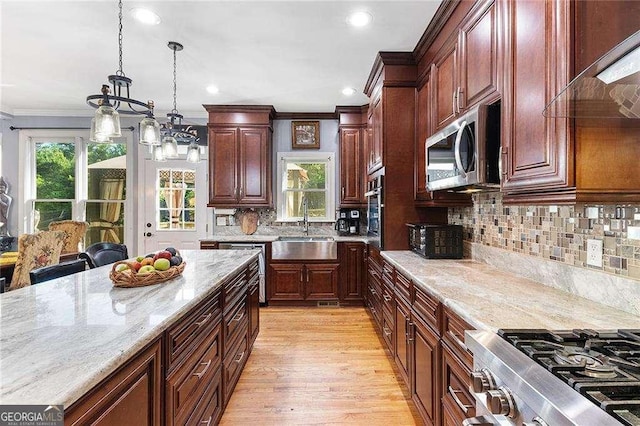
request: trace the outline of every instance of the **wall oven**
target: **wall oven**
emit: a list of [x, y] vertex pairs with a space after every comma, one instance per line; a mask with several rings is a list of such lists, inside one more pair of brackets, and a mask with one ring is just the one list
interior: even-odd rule
[[384, 207], [383, 198], [383, 175], [371, 178], [368, 182], [368, 190], [365, 194], [367, 201], [367, 236], [370, 238], [369, 243], [374, 245], [381, 249], [383, 248], [383, 240], [382, 236], [383, 232], [383, 211]]
[[499, 189], [500, 183], [500, 102], [489, 105], [479, 105], [460, 117], [441, 131], [428, 138], [425, 143], [427, 179], [426, 184], [429, 191], [446, 190]]

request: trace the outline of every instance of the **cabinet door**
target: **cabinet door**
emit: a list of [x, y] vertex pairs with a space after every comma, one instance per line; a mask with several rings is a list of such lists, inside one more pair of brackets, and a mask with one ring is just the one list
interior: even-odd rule
[[304, 291], [306, 300], [325, 300], [338, 299], [338, 276], [339, 264], [307, 264], [305, 267], [305, 278]]
[[370, 154], [370, 159], [368, 167], [368, 173], [371, 173], [382, 167], [383, 163], [383, 111], [382, 96], [378, 96], [376, 100], [373, 102], [372, 111], [370, 118], [371, 123]]
[[236, 204], [239, 189], [236, 175], [237, 155], [237, 131], [235, 127], [226, 127], [224, 128], [211, 128], [209, 131], [209, 171], [210, 205]]
[[271, 202], [271, 185], [270, 146], [269, 129], [264, 128], [239, 128], [239, 185], [238, 204], [242, 205], [263, 206], [269, 206]]
[[159, 340], [124, 365], [111, 376], [97, 386], [69, 408], [65, 410], [64, 425], [95, 425], [114, 426], [126, 424], [145, 425], [161, 425], [161, 398], [162, 381], [161, 362], [161, 345]]
[[472, 417], [476, 415], [474, 398], [469, 391], [470, 372], [456, 357], [446, 344], [442, 344], [442, 380], [441, 384], [442, 402], [450, 407], [456, 418], [462, 419]]
[[534, 191], [551, 191], [574, 186], [573, 152], [568, 119], [558, 118], [546, 118], [541, 114], [545, 106], [568, 82], [571, 62], [569, 38], [572, 2], [557, 0], [540, 1], [500, 1], [499, 6], [505, 8], [506, 55], [505, 62], [505, 86], [502, 110], [504, 116], [502, 120], [503, 150], [503, 182], [502, 187], [505, 192]]
[[443, 49], [433, 66], [432, 72], [434, 96], [435, 130], [439, 130], [455, 117], [456, 113], [456, 92], [458, 88], [457, 83], [458, 62], [457, 53], [457, 41], [454, 37]]
[[460, 33], [461, 58], [460, 69], [460, 87], [458, 103], [460, 110], [473, 106], [483, 99], [496, 93], [498, 89], [497, 78], [497, 29], [496, 8], [493, 0], [477, 2], [477, 5], [463, 24]]
[[341, 300], [350, 301], [361, 301], [363, 298], [363, 294], [365, 275], [365, 269], [366, 245], [362, 243], [340, 243], [342, 247], [340, 282], [340, 296]]
[[269, 266], [270, 272], [270, 284], [269, 288], [270, 300], [290, 300], [303, 301], [305, 296], [303, 284], [304, 264], [272, 264]]
[[249, 287], [249, 311], [249, 348], [251, 348], [259, 332], [259, 309], [260, 305], [259, 298], [259, 281], [254, 282], [256, 283], [251, 283]]
[[341, 183], [340, 204], [344, 206], [363, 204], [364, 190], [363, 191], [362, 172], [363, 166], [361, 160], [363, 148], [362, 133], [364, 132], [359, 128], [342, 128], [340, 131], [340, 179]]
[[409, 380], [410, 368], [410, 338], [412, 338], [409, 334], [410, 312], [410, 308], [404, 303], [400, 297], [396, 297], [395, 314], [396, 346], [395, 357], [396, 363], [403, 378], [408, 387], [410, 388], [411, 384]]
[[422, 416], [431, 420], [431, 423], [437, 424], [436, 419], [440, 398], [438, 393], [437, 378], [439, 374], [439, 346], [437, 336], [414, 314], [412, 314], [411, 328], [410, 335], [412, 339], [411, 358], [413, 362], [413, 368], [411, 372], [411, 389], [412, 399]]

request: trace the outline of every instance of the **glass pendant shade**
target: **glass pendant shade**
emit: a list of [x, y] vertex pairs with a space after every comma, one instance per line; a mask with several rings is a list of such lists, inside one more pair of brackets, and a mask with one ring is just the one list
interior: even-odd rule
[[96, 120], [94, 116], [91, 121], [91, 127], [89, 139], [91, 142], [100, 143], [110, 143], [114, 142], [108, 137], [105, 137], [104, 135], [100, 133], [96, 133], [96, 128], [95, 124]]
[[200, 154], [200, 149], [198, 145], [194, 143], [191, 143], [188, 148], [187, 152], [186, 159], [187, 162], [196, 163], [200, 162], [201, 159]]
[[139, 127], [139, 143], [145, 145], [160, 145], [161, 138], [160, 137], [160, 126], [158, 122], [151, 116], [147, 116], [140, 122]]
[[116, 137], [121, 137], [121, 131], [119, 114], [111, 105], [101, 105], [96, 111], [94, 116], [95, 122], [95, 135], [100, 135], [100, 137], [109, 139]]
[[167, 161], [166, 157], [164, 155], [164, 151], [162, 146], [160, 145], [156, 145], [151, 147], [152, 153], [152, 159], [155, 161], [159, 162], [163, 162]]
[[164, 157], [168, 159], [174, 159], [179, 157], [178, 152], [178, 148], [176, 139], [172, 136], [168, 135], [170, 136], [165, 136], [162, 140], [162, 145]]

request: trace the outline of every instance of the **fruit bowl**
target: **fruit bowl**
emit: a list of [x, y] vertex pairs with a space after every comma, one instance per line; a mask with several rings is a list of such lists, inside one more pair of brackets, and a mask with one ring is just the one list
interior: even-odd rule
[[[128, 288], [139, 287], [156, 284], [167, 281], [178, 276], [184, 271], [186, 264], [183, 260], [179, 265], [172, 266], [168, 266], [168, 259], [166, 265], [162, 261], [158, 264], [168, 268], [161, 270], [156, 270], [153, 266], [141, 265], [137, 259], [126, 259], [128, 260], [118, 261], [113, 264], [109, 276], [114, 286]], [[157, 260], [163, 259], [159, 257]]]

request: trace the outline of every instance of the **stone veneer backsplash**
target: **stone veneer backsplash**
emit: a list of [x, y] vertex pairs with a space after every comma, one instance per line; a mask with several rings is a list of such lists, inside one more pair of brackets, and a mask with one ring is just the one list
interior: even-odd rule
[[[464, 239], [469, 241], [568, 264], [636, 279], [640, 279], [640, 239], [628, 239], [628, 227], [640, 227], [640, 206], [628, 205], [588, 205], [584, 204], [549, 206], [529, 206], [503, 205], [501, 193], [479, 193], [473, 195], [473, 207], [449, 208], [449, 223], [462, 225], [464, 229]], [[587, 265], [586, 257], [587, 239], [603, 240], [603, 268]]]

